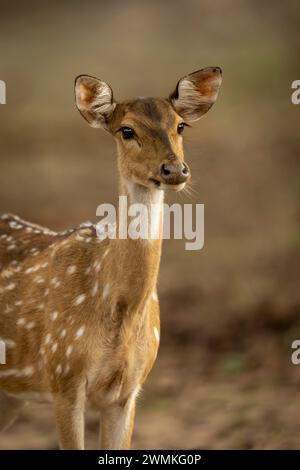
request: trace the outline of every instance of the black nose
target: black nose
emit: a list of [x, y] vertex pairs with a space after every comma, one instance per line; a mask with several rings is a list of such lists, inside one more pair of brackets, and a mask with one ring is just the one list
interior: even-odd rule
[[188, 178], [190, 174], [190, 172], [188, 166], [184, 163], [165, 163], [161, 165], [160, 172], [161, 177], [165, 183], [170, 184], [179, 184], [185, 182]]

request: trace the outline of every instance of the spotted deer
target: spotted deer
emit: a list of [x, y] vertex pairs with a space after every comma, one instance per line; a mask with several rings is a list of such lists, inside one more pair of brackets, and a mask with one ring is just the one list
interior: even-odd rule
[[112, 89], [104, 81], [85, 75], [78, 76], [75, 82], [76, 107], [92, 127], [103, 128], [115, 138], [118, 156], [119, 194], [128, 197], [128, 204], [140, 203], [157, 208], [155, 220], [157, 236], [148, 240], [127, 238], [99, 239], [95, 224], [85, 223], [73, 229], [59, 233], [25, 221], [15, 215], [3, 214], [0, 220], [0, 339], [6, 344], [6, 364], [0, 364], [0, 430], [12, 423], [27, 400], [50, 400], [53, 404], [60, 449], [84, 449], [84, 412], [87, 401], [95, 406], [100, 415], [100, 447], [104, 449], [128, 449], [130, 445], [137, 397], [156, 359], [160, 335], [159, 305], [156, 290], [162, 243], [162, 211], [164, 190], [182, 190], [190, 177], [190, 171], [184, 159], [182, 134], [185, 126], [198, 119], [209, 110], [216, 100], [221, 82], [221, 68], [209, 67], [190, 74], [180, 79], [175, 90], [168, 99], [154, 98], [140, 98], [119, 103], [114, 101]]

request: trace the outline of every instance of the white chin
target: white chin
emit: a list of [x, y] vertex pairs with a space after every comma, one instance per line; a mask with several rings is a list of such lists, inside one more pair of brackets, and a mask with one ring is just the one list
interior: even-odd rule
[[159, 189], [166, 190], [171, 190], [177, 192], [182, 191], [180, 190], [184, 189], [186, 182], [175, 185], [173, 184], [169, 184], [161, 183]]

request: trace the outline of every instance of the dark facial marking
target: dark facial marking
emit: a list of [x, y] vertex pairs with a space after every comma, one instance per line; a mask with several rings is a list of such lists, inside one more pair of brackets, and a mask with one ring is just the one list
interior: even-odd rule
[[144, 99], [140, 99], [139, 103], [141, 106], [141, 110], [144, 115], [152, 121], [159, 123], [162, 121], [163, 116], [160, 109], [158, 107], [154, 100], [150, 98], [142, 98]]
[[167, 103], [161, 102], [157, 103], [154, 99], [150, 98], [140, 99], [139, 103], [142, 107], [141, 108], [141, 112], [153, 123], [153, 127], [148, 128], [150, 126], [139, 121], [139, 125], [144, 128], [145, 132], [150, 133], [154, 140], [162, 142], [165, 148], [170, 154], [173, 153], [172, 147], [170, 142], [168, 133], [173, 126], [174, 128], [176, 120], [174, 115], [170, 111]]
[[163, 129], [158, 128], [156, 129], [149, 129], [148, 131], [153, 137], [153, 139], [161, 141], [168, 152], [173, 153], [172, 147], [167, 131]]
[[166, 130], [170, 130], [175, 124], [176, 120], [174, 115], [170, 112], [170, 108], [168, 104], [162, 100], [158, 101], [152, 98], [146, 98], [139, 100], [142, 105], [142, 109], [141, 110], [145, 116], [157, 125], [162, 124], [166, 127]]

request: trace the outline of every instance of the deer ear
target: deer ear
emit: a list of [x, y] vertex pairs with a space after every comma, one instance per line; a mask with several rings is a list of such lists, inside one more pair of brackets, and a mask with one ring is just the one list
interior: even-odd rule
[[201, 118], [201, 116], [207, 112], [216, 101], [222, 80], [222, 70], [218, 67], [208, 67], [190, 74], [180, 79], [176, 87], [175, 91], [171, 94], [169, 98], [177, 113], [188, 122], [195, 121]]
[[90, 125], [97, 128], [102, 127], [107, 129], [109, 120], [115, 108], [116, 104], [113, 99], [113, 93], [111, 87], [106, 83], [93, 77], [85, 75], [80, 75], [75, 80], [75, 96], [77, 108]]

